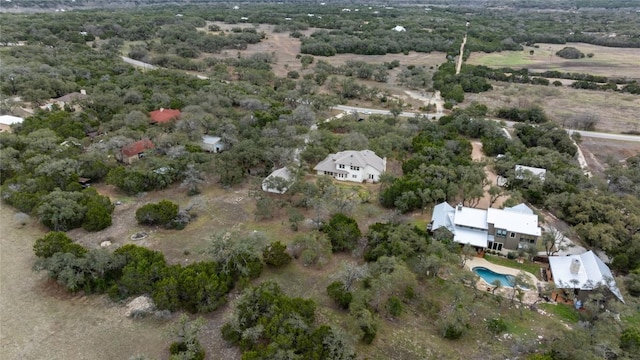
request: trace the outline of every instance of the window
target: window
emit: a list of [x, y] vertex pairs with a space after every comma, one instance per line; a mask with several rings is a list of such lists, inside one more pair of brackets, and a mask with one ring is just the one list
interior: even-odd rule
[[511, 238], [515, 238], [515, 236], [516, 234], [512, 232], [510, 235]]
[[339, 168], [342, 169], [346, 168], [345, 167], [345, 165], [343, 164], [339, 164]]
[[496, 229], [496, 234], [494, 235], [501, 237], [506, 237], [507, 233], [508, 232], [504, 229]]
[[535, 242], [535, 239], [529, 239], [529, 243], [532, 244], [536, 243]]
[[357, 178], [357, 175], [352, 175], [352, 178]]
[[352, 170], [358, 171], [361, 169], [357, 166], [350, 166], [351, 171]]

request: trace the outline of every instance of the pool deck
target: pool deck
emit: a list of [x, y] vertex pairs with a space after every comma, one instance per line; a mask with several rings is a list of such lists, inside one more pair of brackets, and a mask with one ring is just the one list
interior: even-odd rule
[[[470, 272], [475, 267], [484, 267], [498, 273], [515, 276], [522, 272], [528, 276], [530, 281], [533, 286], [532, 289], [525, 291], [523, 302], [530, 304], [538, 300], [538, 284], [544, 288], [544, 283], [539, 280], [532, 274], [522, 270], [494, 264], [482, 258], [474, 257], [466, 262], [465, 266]], [[510, 287], [502, 287], [495, 292], [505, 297], [510, 297], [511, 295]], [[488, 283], [481, 278], [480, 278], [477, 284], [477, 287], [482, 289], [495, 287]]]

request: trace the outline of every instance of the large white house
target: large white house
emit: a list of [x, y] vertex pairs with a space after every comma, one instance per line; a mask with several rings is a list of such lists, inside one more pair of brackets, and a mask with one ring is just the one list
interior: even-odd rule
[[386, 169], [386, 158], [381, 158], [372, 151], [368, 150], [360, 151], [344, 151], [329, 155], [314, 168], [318, 175], [327, 175], [339, 180], [357, 182], [377, 182], [380, 176]]
[[538, 217], [530, 208], [523, 204], [502, 209], [490, 208], [486, 210], [466, 207], [459, 204], [455, 208], [444, 202], [435, 206], [433, 212], [429, 230], [434, 231], [442, 227], [448, 229], [453, 235], [454, 242], [470, 245], [479, 248], [486, 248], [496, 250], [509, 249], [513, 250], [530, 247], [535, 247], [542, 231], [538, 224]]

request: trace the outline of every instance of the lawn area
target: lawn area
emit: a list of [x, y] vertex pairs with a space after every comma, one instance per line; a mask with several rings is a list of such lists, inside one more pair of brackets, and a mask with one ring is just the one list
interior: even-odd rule
[[532, 262], [526, 260], [522, 263], [520, 263], [515, 260], [500, 257], [491, 255], [485, 255], [485, 260], [486, 260], [494, 264], [523, 270], [533, 274], [535, 276], [539, 275], [541, 266]]
[[555, 304], [557, 305], [549, 304], [540, 304], [539, 307], [545, 311], [553, 314], [562, 320], [566, 321], [570, 323], [577, 323], [579, 319], [579, 315], [577, 311], [571, 306], [566, 304]]

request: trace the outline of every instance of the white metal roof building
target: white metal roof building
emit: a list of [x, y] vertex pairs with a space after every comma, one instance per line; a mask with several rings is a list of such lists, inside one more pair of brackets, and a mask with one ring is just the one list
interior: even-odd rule
[[606, 286], [620, 301], [624, 302], [621, 292], [618, 288], [610, 269], [593, 251], [589, 251], [580, 255], [558, 256], [549, 256], [549, 262], [554, 283], [559, 288], [579, 289], [581, 290], [590, 291], [600, 286]]
[[3, 131], [11, 132], [11, 130], [10, 126], [13, 124], [18, 124], [23, 122], [24, 120], [23, 118], [10, 115], [1, 115], [0, 118], [0, 132], [5, 132]]
[[495, 241], [494, 233], [498, 228], [513, 233], [529, 235], [538, 238], [541, 234], [541, 229], [538, 225], [538, 217], [530, 208], [523, 204], [503, 209], [478, 209], [463, 206], [459, 203], [455, 208], [444, 202], [435, 206], [432, 214], [432, 218], [429, 229], [433, 231], [445, 226], [454, 236], [453, 241], [463, 244], [469, 244], [478, 247], [487, 247], [490, 241]]
[[527, 173], [528, 172], [530, 172], [533, 176], [537, 177], [542, 181], [546, 180], [545, 179], [546, 173], [547, 170], [543, 168], [532, 167], [521, 165], [515, 165], [516, 180], [517, 179], [523, 179]]

